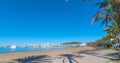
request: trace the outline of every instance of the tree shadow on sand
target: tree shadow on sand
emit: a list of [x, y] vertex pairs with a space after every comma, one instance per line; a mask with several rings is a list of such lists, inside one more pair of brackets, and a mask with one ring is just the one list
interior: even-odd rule
[[66, 61], [65, 57], [66, 58], [68, 59], [69, 63], [80, 63], [78, 61], [73, 58], [81, 58], [85, 56], [81, 56], [73, 54], [62, 54], [60, 55], [63, 59], [64, 57], [63, 62], [64, 63], [65, 63], [65, 59]]
[[117, 58], [113, 57], [113, 55], [107, 54], [102, 54], [95, 51], [101, 51], [99, 50], [82, 50], [84, 51], [74, 52], [75, 53], [76, 53], [80, 55], [81, 54], [85, 54], [94, 56], [103, 58], [112, 60]]
[[120, 56], [119, 58], [120, 52], [116, 52], [112, 53], [106, 54], [106, 56], [111, 56], [115, 58], [109, 60], [120, 60]]
[[37, 56], [29, 56], [24, 58], [14, 59], [16, 61], [22, 63], [44, 63], [48, 62], [51, 63], [52, 61], [51, 60], [53, 59], [47, 59], [51, 57], [50, 56], [44, 55], [39, 55]]

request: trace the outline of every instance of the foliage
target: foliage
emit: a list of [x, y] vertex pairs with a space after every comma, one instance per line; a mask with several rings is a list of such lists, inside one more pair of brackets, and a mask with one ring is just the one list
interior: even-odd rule
[[99, 10], [95, 15], [92, 20], [92, 24], [93, 23], [97, 21], [102, 21], [102, 24], [100, 25], [106, 24], [106, 28], [104, 29], [108, 29], [110, 25], [111, 22], [114, 21], [115, 21], [118, 26], [118, 27], [120, 31], [120, 0], [104, 0], [102, 1], [97, 3], [94, 5], [99, 5]]
[[111, 60], [108, 62], [112, 63], [110, 62], [115, 63], [120, 63], [120, 60]]
[[86, 43], [88, 46], [93, 46], [94, 44], [94, 42], [90, 42]]
[[[95, 3], [95, 5], [99, 5], [99, 9], [95, 15], [94, 15], [91, 23], [93, 24], [93, 23], [98, 21], [102, 21], [101, 26], [106, 26], [104, 27], [106, 32], [107, 32], [107, 35], [105, 36], [101, 39], [96, 41], [95, 44], [95, 45], [99, 46], [100, 44], [101, 43], [106, 42], [106, 46], [109, 47], [113, 46], [112, 45], [111, 41], [110, 40], [114, 38], [115, 41], [116, 39], [116, 43], [117, 41], [120, 45], [120, 41], [119, 37], [117, 37], [120, 33], [120, 0], [101, 0], [101, 2]], [[118, 55], [120, 59], [120, 54], [118, 54]], [[82, 0], [85, 1], [87, 0]]]
[[119, 42], [119, 40], [117, 36], [118, 35], [120, 34], [120, 0], [99, 0], [101, 1], [93, 0], [81, 0], [84, 1], [95, 1], [95, 6], [99, 6], [99, 9], [95, 15], [94, 15], [91, 23], [93, 24], [94, 22], [101, 21], [102, 22], [100, 26], [105, 26], [104, 29], [107, 33], [108, 34], [101, 39], [97, 40], [94, 44], [95, 46], [99, 46], [102, 42], [109, 42], [105, 44], [108, 46], [111, 46], [109, 41], [112, 39], [117, 39], [116, 43], [117, 42]]
[[111, 36], [113, 38], [117, 38], [115, 37], [119, 34], [119, 30], [116, 22], [114, 21], [112, 24], [112, 26], [106, 30], [108, 34], [107, 35]]

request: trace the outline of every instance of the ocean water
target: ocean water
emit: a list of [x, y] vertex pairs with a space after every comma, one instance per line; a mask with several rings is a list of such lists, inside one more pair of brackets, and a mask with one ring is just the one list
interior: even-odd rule
[[64, 49], [73, 48], [77, 48], [75, 47], [52, 47], [48, 48], [14, 48], [16, 49], [8, 48], [0, 48], [0, 54], [6, 53], [19, 52], [26, 52], [35, 51], [48, 50], [57, 50]]

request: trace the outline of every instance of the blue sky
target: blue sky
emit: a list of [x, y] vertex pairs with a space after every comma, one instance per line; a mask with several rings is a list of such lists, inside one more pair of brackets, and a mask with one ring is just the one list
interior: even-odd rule
[[0, 40], [1, 44], [0, 45], [9, 45], [13, 44], [18, 45], [28, 44], [35, 43], [45, 43], [49, 42], [54, 43], [61, 43], [69, 41], [80, 41], [87, 42], [94, 41], [100, 38], [105, 35], [105, 32], [103, 30], [103, 28], [100, 28], [100, 22], [98, 22], [94, 24], [91, 26], [91, 20], [92, 18], [99, 8], [98, 7], [94, 7], [92, 2], [84, 2], [84, 3], [79, 0], [68, 0], [67, 2], [64, 0], [0, 0]]

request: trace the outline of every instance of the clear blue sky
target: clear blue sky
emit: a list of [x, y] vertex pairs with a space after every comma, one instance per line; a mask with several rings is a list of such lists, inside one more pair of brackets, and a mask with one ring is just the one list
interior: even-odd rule
[[97, 11], [98, 9], [98, 7], [94, 7], [91, 2], [88, 2], [84, 3], [79, 0], [68, 0], [66, 3], [65, 0], [0, 0], [0, 45], [12, 45], [10, 44], [20, 45], [34, 43], [45, 43], [49, 42], [54, 43], [61, 43], [69, 41], [80, 41], [87, 42], [94, 41], [100, 38], [105, 35], [105, 31], [104, 33], [103, 28], [100, 28], [100, 22], [98, 22], [91, 26], [91, 22], [90, 24], [92, 18]]

